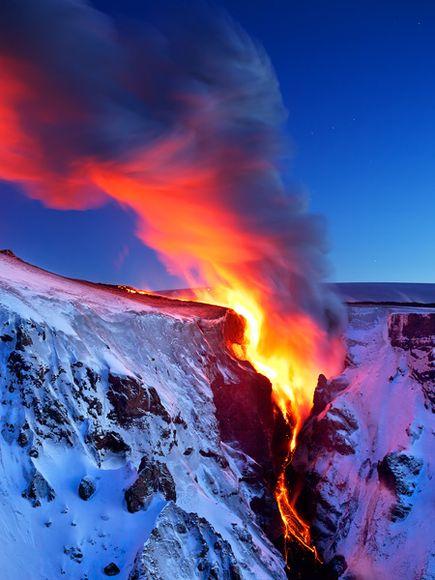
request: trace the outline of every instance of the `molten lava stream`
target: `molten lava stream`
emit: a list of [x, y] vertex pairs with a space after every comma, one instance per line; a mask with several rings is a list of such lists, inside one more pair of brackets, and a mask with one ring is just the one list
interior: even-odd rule
[[[275, 401], [292, 433], [287, 452], [276, 486], [275, 495], [283, 525], [286, 557], [288, 542], [294, 541], [313, 554], [316, 559], [320, 561], [315, 547], [311, 543], [310, 527], [298, 513], [295, 504], [298, 496], [288, 489], [286, 482], [286, 470], [291, 462], [296, 446], [297, 437], [311, 410], [314, 390], [320, 371], [331, 376], [340, 370], [343, 353], [341, 341], [330, 337], [308, 315], [297, 312], [284, 316], [267, 305], [267, 300], [254, 294], [253, 290], [244, 288], [235, 290], [231, 287], [210, 284], [214, 290], [204, 289], [195, 290], [196, 299], [202, 302], [228, 307], [240, 315], [245, 321], [244, 344], [232, 344], [233, 355], [242, 360], [248, 360], [258, 372], [266, 376], [271, 382]], [[140, 293], [148, 293], [126, 287], [127, 292]], [[191, 300], [191, 295], [184, 297]]]
[[258, 296], [250, 289], [237, 289], [226, 287], [214, 288], [213, 292], [197, 291], [197, 298], [203, 301], [229, 307], [245, 319], [244, 345], [234, 345], [234, 353], [239, 359], [249, 360], [257, 371], [268, 377], [272, 385], [275, 400], [288, 424], [293, 426], [292, 435], [287, 455], [278, 480], [275, 495], [283, 523], [286, 553], [289, 540], [294, 540], [311, 552], [318, 559], [316, 549], [312, 546], [309, 526], [297, 512], [295, 506], [296, 498], [287, 487], [285, 473], [294, 453], [297, 436], [312, 407], [313, 395], [318, 376], [322, 372], [330, 376], [337, 373], [341, 365], [342, 355], [342, 346], [339, 340], [330, 338], [308, 315], [295, 311], [284, 315], [264, 296]]
[[277, 482], [275, 496], [278, 506], [284, 529], [284, 542], [286, 561], [288, 558], [287, 549], [289, 541], [296, 541], [304, 548], [313, 553], [315, 558], [320, 561], [315, 547], [312, 543], [311, 536], [310, 527], [302, 518], [298, 513], [294, 505], [297, 497], [292, 498], [291, 493], [287, 486], [285, 474], [287, 466], [291, 463], [292, 450], [285, 462]]

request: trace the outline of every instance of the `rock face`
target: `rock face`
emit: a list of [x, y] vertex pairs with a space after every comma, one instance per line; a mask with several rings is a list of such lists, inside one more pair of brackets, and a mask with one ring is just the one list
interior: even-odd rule
[[312, 524], [313, 536], [330, 577], [352, 579], [396, 578], [406, 580], [435, 578], [433, 519], [435, 492], [433, 481], [435, 465], [434, 426], [434, 394], [435, 311], [425, 308], [402, 308], [373, 306], [351, 306], [347, 334], [349, 354], [343, 375], [329, 382], [321, 376], [315, 395], [312, 415], [301, 434], [293, 465], [293, 475], [303, 487], [297, 504]]
[[94, 481], [89, 477], [85, 476], [80, 482], [78, 489], [78, 494], [82, 500], [87, 501], [95, 494], [96, 488]]
[[128, 510], [131, 514], [143, 509], [147, 509], [156, 493], [160, 493], [167, 501], [176, 501], [176, 490], [174, 481], [166, 465], [166, 464], [156, 461], [150, 461], [146, 458], [143, 458], [139, 467], [137, 479], [125, 492], [125, 497]]
[[[235, 555], [231, 546], [210, 524], [207, 520], [194, 513], [188, 513], [172, 503], [162, 510], [157, 520], [157, 524], [146, 542], [143, 550], [136, 562], [135, 567], [130, 577], [131, 580], [142, 578], [155, 579], [176, 577], [183, 580], [187, 580], [197, 577], [211, 579], [236, 580], [242, 577], [242, 572], [237, 563]], [[253, 572], [260, 563], [256, 561], [251, 561], [250, 566]], [[252, 540], [249, 534], [244, 542]]]
[[121, 578], [174, 578], [174, 571], [180, 570], [179, 578], [285, 578], [284, 561], [263, 530], [275, 520], [277, 513], [271, 490], [275, 479], [274, 453], [277, 430], [282, 429], [271, 401], [271, 385], [248, 365], [233, 357], [230, 345], [239, 341], [243, 326], [235, 314], [221, 308], [130, 293], [121, 289], [72, 281], [43, 272], [7, 254], [0, 254], [0, 526], [3, 531], [0, 559], [1, 579], [103, 578], [117, 574]]

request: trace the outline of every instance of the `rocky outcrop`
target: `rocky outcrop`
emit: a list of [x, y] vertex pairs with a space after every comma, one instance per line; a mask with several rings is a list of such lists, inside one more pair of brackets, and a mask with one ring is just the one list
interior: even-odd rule
[[176, 569], [176, 577], [181, 580], [189, 580], [193, 578], [203, 578], [219, 580], [237, 580], [243, 577], [231, 546], [209, 523], [205, 518], [198, 517], [196, 513], [188, 513], [173, 504], [169, 504], [161, 513], [158, 519], [157, 524], [146, 543], [136, 562], [134, 570], [130, 576], [130, 580], [158, 580], [162, 578], [170, 578]]
[[412, 508], [412, 498], [417, 486], [418, 477], [423, 466], [422, 460], [403, 453], [395, 452], [386, 455], [377, 467], [380, 481], [395, 494], [397, 501], [391, 508], [391, 518], [393, 522], [399, 519], [404, 519], [409, 513]]
[[22, 493], [22, 497], [28, 499], [31, 503], [33, 507], [37, 507], [41, 506], [41, 502], [44, 501], [52, 502], [56, 496], [54, 489], [52, 487], [43, 476], [36, 468], [32, 468], [30, 479], [27, 487]]
[[93, 496], [96, 490], [96, 485], [92, 478], [88, 476], [86, 476], [81, 479], [78, 489], [79, 496], [82, 500], [87, 501]]
[[391, 344], [395, 347], [403, 350], [406, 354], [408, 368], [410, 369], [413, 377], [420, 384], [425, 397], [425, 406], [434, 413], [435, 411], [435, 313], [431, 312], [423, 313], [395, 313], [390, 316], [389, 323], [389, 333]]
[[110, 402], [114, 408], [114, 415], [116, 419], [122, 426], [126, 426], [136, 419], [140, 419], [149, 413], [163, 418], [165, 422], [170, 423], [171, 419], [168, 413], [162, 404], [155, 387], [146, 387], [139, 378], [129, 376], [119, 376], [109, 373], [108, 377], [109, 389], [107, 395]]
[[40, 271], [8, 255], [0, 254], [0, 458], [0, 529], [6, 529], [0, 563], [3, 578], [100, 578], [114, 574], [127, 579], [131, 573], [144, 574], [144, 561], [156, 578], [172, 578], [176, 569], [186, 569], [189, 578], [285, 578], [284, 559], [265, 533], [282, 528], [270, 524], [278, 516], [273, 491], [276, 474], [273, 456], [281, 428], [271, 398], [271, 385], [248, 365], [236, 359], [231, 345], [241, 340], [242, 325], [238, 316], [221, 308], [132, 293], [119, 289], [71, 281]]
[[104, 567], [103, 571], [105, 575], [110, 576], [114, 576], [118, 575], [121, 571], [119, 567], [113, 562], [110, 563]]
[[433, 361], [435, 314], [426, 310], [400, 311], [393, 307], [373, 306], [352, 306], [347, 330], [348, 362], [342, 376], [329, 381], [321, 376], [314, 397], [313, 411], [301, 434], [289, 478], [293, 485], [301, 488], [297, 505], [311, 524], [314, 541], [325, 564], [324, 573], [333, 578], [393, 578], [414, 580], [432, 577], [435, 565], [431, 526], [428, 511], [435, 500], [432, 482], [435, 452], [432, 424]]
[[170, 472], [165, 464], [157, 461], [150, 461], [146, 458], [143, 458], [140, 464], [137, 479], [125, 492], [125, 499], [129, 512], [134, 513], [142, 509], [146, 509], [155, 494], [159, 493], [168, 501], [176, 501], [176, 493], [175, 484]]

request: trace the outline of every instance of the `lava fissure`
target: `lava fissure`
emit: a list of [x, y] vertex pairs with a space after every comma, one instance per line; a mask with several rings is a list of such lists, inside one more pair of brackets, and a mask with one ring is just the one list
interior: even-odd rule
[[[238, 357], [250, 361], [256, 370], [267, 377], [271, 383], [275, 400], [291, 432], [287, 453], [282, 465], [275, 489], [275, 496], [283, 525], [285, 557], [288, 561], [288, 542], [294, 541], [313, 554], [316, 560], [321, 562], [316, 549], [312, 543], [310, 528], [296, 509], [297, 494], [293, 494], [286, 483], [286, 471], [292, 459], [296, 446], [297, 437], [312, 407], [313, 394], [316, 376], [320, 367], [313, 358], [316, 352], [314, 336], [319, 331], [312, 320], [299, 316], [278, 325], [271, 324], [269, 316], [273, 317], [273, 311], [264, 310], [255, 299], [255, 295], [247, 289], [234, 291], [229, 288], [221, 288], [212, 293], [208, 291], [197, 291], [197, 297], [201, 300], [230, 307], [243, 317], [245, 321], [243, 344], [233, 345], [233, 353]], [[291, 336], [292, 332], [308, 341], [298, 350]], [[337, 357], [331, 363], [330, 370], [337, 366]], [[336, 356], [340, 351], [337, 341], [334, 345]]]
[[[310, 412], [318, 374], [336, 375], [344, 355], [338, 332], [342, 309], [336, 297], [322, 286], [326, 275], [324, 230], [317, 217], [307, 213], [303, 196], [291, 189], [279, 170], [287, 152], [283, 132], [287, 115], [274, 71], [265, 51], [222, 11], [207, 4], [193, 11], [172, 10], [174, 18], [154, 21], [145, 39], [134, 30], [126, 36], [123, 28], [83, 0], [58, 0], [54, 11], [51, 0], [6, 0], [0, 6], [0, 179], [20, 185], [28, 195], [55, 209], [90, 209], [110, 200], [136, 215], [135, 234], [157, 254], [170, 273], [179, 276], [190, 288], [212, 288], [194, 291], [198, 300], [230, 308], [246, 319], [245, 343], [234, 349], [237, 356], [251, 362], [255, 369], [271, 381], [275, 400], [285, 417], [290, 409], [294, 428], [288, 454], [294, 450], [297, 434]], [[277, 493], [286, 532], [294, 528], [294, 536], [309, 546], [308, 535], [283, 487]]]
[[297, 498], [295, 494], [292, 498], [292, 493], [286, 481], [286, 471], [292, 460], [293, 451], [290, 451], [278, 479], [276, 487], [275, 496], [283, 524], [284, 532], [284, 553], [287, 565], [289, 568], [288, 547], [289, 541], [295, 541], [305, 549], [312, 553], [317, 561], [321, 562], [316, 548], [312, 542], [310, 526], [303, 519], [296, 509], [295, 505]]

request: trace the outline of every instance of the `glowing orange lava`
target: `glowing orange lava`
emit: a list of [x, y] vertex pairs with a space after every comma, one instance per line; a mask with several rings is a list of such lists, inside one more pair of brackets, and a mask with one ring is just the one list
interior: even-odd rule
[[242, 281], [236, 280], [234, 285], [239, 287], [222, 287], [209, 291], [197, 291], [197, 297], [201, 300], [230, 307], [246, 319], [245, 342], [243, 352], [236, 353], [239, 357], [249, 360], [258, 371], [268, 377], [271, 382], [275, 399], [286, 420], [292, 427], [292, 434], [287, 456], [277, 483], [275, 495], [283, 523], [285, 541], [293, 539], [317, 557], [316, 549], [311, 542], [310, 529], [297, 512], [295, 505], [297, 496], [293, 497], [285, 482], [285, 470], [290, 461], [296, 445], [297, 436], [312, 407], [313, 394], [320, 372], [331, 375], [337, 373], [342, 359], [342, 348], [338, 339], [331, 339], [327, 353], [324, 348], [327, 337], [311, 318], [300, 313], [283, 316], [267, 304], [266, 297], [262, 297], [253, 289], [244, 288]]
[[[28, 62], [0, 56], [0, 179], [21, 183], [29, 195], [57, 209], [82, 209], [96, 206], [108, 198], [136, 215], [136, 235], [148, 246], [156, 251], [169, 272], [181, 276], [191, 288], [208, 286], [214, 291], [197, 291], [199, 300], [232, 308], [247, 320], [245, 344], [237, 356], [249, 360], [258, 371], [270, 378], [276, 402], [293, 430], [288, 452], [289, 462], [302, 424], [309, 413], [319, 372], [332, 376], [340, 370], [343, 353], [339, 339], [331, 337], [321, 324], [308, 314], [314, 304], [319, 319], [324, 309], [320, 286], [324, 273], [322, 267], [322, 245], [316, 233], [317, 227], [296, 197], [287, 196], [275, 165], [275, 148], [271, 146], [269, 132], [257, 118], [257, 109], [245, 119], [245, 97], [250, 91], [238, 90], [228, 95], [209, 87], [209, 92], [182, 109], [175, 125], [155, 138], [146, 139], [121, 155], [108, 156], [92, 150], [78, 151], [74, 141], [58, 139], [59, 126], [67, 135], [72, 127], [85, 125], [91, 134], [95, 127], [91, 111], [82, 111], [72, 92], [57, 90], [44, 70]], [[277, 487], [276, 496], [287, 537], [293, 537], [310, 549], [309, 529], [297, 514], [285, 482], [284, 467]], [[189, 95], [177, 94], [177, 104], [189, 102]], [[232, 137], [241, 130], [243, 138], [238, 141]], [[245, 128], [252, 124], [254, 129], [245, 135]], [[55, 135], [55, 147], [51, 146], [50, 135]], [[249, 69], [243, 59], [240, 69]]]

